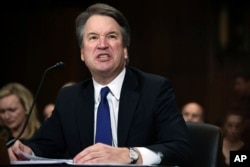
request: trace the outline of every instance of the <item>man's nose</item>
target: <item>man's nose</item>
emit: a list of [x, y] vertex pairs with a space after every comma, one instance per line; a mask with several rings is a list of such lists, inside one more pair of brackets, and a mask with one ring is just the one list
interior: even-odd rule
[[109, 45], [108, 44], [106, 37], [103, 37], [103, 36], [99, 38], [99, 40], [98, 47], [101, 48], [105, 48]]
[[186, 116], [185, 117], [186, 121], [191, 121], [192, 119], [193, 118], [189, 115], [188, 115]]

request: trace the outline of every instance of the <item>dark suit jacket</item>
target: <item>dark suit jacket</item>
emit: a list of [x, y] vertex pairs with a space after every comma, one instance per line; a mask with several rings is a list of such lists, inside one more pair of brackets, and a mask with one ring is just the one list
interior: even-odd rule
[[[189, 138], [186, 125], [176, 105], [175, 97], [171, 83], [168, 79], [158, 76], [142, 72], [134, 68], [126, 67], [126, 72], [124, 82], [122, 86], [118, 119], [118, 146], [121, 147], [135, 146], [140, 147], [146, 147], [156, 152], [161, 152], [163, 156], [160, 164], [177, 164], [187, 166], [190, 157]], [[51, 118], [45, 122], [29, 145], [35, 153], [35, 154], [46, 157], [60, 158], [66, 151], [68, 158], [72, 158], [83, 149], [93, 144], [94, 138], [94, 88], [92, 78], [79, 84], [64, 88], [60, 91], [57, 99], [56, 106]]]

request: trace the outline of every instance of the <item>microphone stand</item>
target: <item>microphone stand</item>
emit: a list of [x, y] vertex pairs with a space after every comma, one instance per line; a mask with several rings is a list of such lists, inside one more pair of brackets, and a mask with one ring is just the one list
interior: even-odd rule
[[24, 131], [28, 124], [31, 114], [37, 100], [37, 98], [39, 94], [41, 88], [47, 73], [49, 71], [58, 67], [64, 66], [64, 63], [63, 62], [59, 62], [54, 65], [46, 69], [44, 72], [41, 80], [35, 95], [30, 109], [27, 116], [25, 123], [21, 131], [17, 137], [11, 140], [6, 143], [7, 148], [8, 148], [14, 144], [22, 135], [24, 132]]

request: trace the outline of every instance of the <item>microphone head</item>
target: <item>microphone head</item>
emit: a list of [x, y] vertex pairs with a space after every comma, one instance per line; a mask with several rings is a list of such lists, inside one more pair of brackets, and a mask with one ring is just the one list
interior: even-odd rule
[[61, 67], [65, 65], [64, 62], [59, 62], [54, 65], [56, 67]]
[[59, 62], [54, 65], [48, 68], [47, 69], [45, 72], [45, 73], [50, 70], [60, 67], [64, 66], [64, 62]]

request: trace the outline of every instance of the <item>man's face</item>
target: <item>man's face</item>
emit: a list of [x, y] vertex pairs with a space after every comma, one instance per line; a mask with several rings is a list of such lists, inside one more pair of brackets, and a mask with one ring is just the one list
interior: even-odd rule
[[127, 47], [124, 47], [122, 40], [122, 35], [120, 27], [116, 21], [112, 18], [107, 16], [97, 15], [93, 15], [87, 20], [84, 31], [83, 40], [83, 45], [81, 49], [81, 58], [89, 69], [93, 77], [112, 77], [116, 76], [121, 72], [124, 67], [126, 63], [127, 55]]
[[185, 106], [184, 107], [182, 111], [183, 117], [186, 122], [203, 122], [203, 114], [202, 116], [203, 112], [202, 110], [198, 105], [194, 104], [189, 104]]

